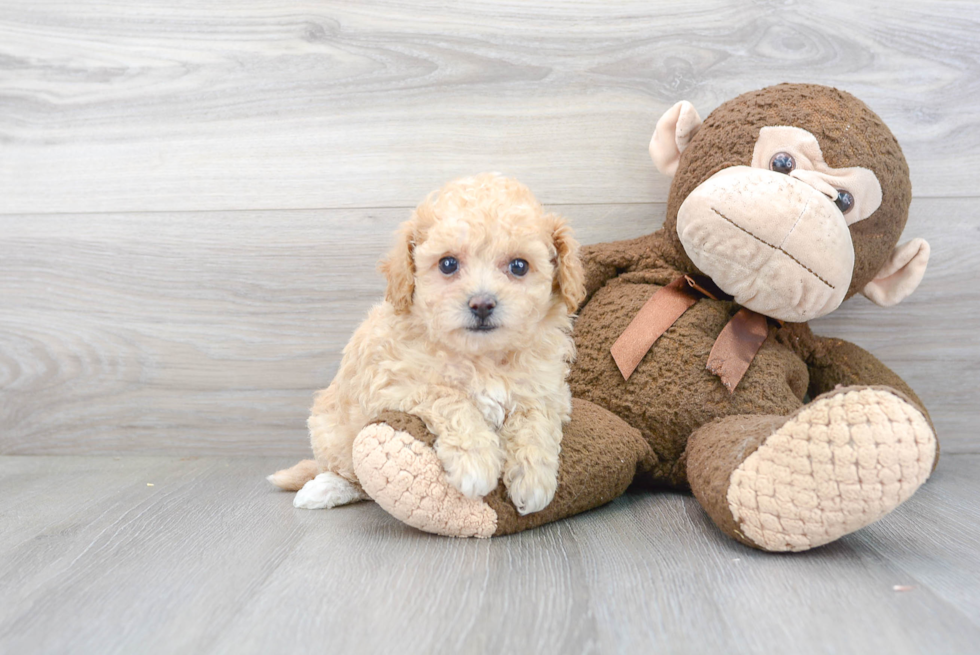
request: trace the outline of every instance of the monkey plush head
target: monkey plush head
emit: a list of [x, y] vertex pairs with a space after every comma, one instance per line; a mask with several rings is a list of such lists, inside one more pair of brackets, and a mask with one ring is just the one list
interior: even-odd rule
[[896, 247], [907, 218], [912, 193], [908, 170], [901, 148], [884, 122], [859, 99], [833, 88], [806, 84], [782, 84], [741, 95], [721, 105], [703, 121], [689, 102], [679, 102], [659, 120], [650, 145], [651, 156], [660, 171], [673, 176], [664, 226], [680, 268], [708, 276], [738, 303], [763, 315], [792, 322], [804, 322], [835, 310], [843, 300], [859, 292], [881, 306], [896, 304], [913, 292], [922, 278], [929, 258], [929, 245], [920, 238]]

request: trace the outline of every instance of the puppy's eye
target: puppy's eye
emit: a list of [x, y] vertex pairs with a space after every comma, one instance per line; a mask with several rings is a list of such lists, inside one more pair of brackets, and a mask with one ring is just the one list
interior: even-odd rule
[[851, 193], [845, 190], [838, 189], [838, 197], [834, 202], [843, 215], [844, 214], [848, 213], [852, 208], [854, 204], [854, 199]]
[[774, 155], [770, 161], [770, 169], [775, 172], [784, 174], [788, 174], [794, 170], [796, 166], [794, 158], [789, 153], [781, 152]]
[[527, 261], [522, 259], [515, 259], [510, 262], [509, 267], [511, 274], [517, 277], [523, 277], [529, 270], [529, 266]]
[[458, 270], [459, 266], [458, 260], [454, 257], [444, 257], [438, 262], [439, 270], [446, 275], [450, 275], [454, 273]]

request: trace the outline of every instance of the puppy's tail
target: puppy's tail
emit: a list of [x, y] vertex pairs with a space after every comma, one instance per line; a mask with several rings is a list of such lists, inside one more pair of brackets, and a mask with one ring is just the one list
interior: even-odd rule
[[315, 460], [303, 460], [292, 467], [278, 471], [266, 478], [272, 484], [284, 490], [291, 491], [299, 491], [308, 481], [313, 479], [320, 472]]

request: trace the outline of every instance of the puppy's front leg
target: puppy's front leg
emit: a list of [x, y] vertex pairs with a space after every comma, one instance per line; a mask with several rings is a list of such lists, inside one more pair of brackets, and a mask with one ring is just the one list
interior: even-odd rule
[[513, 413], [508, 419], [501, 430], [506, 456], [503, 478], [511, 499], [520, 514], [524, 515], [539, 511], [549, 505], [556, 491], [562, 426], [560, 415], [544, 406], [529, 405]]
[[436, 436], [435, 450], [442, 463], [450, 483], [466, 496], [472, 498], [483, 497], [497, 486], [504, 463], [504, 454], [499, 437], [489, 426], [481, 413], [469, 397], [453, 389], [438, 387], [425, 387], [415, 396], [419, 403], [407, 411], [420, 417]]

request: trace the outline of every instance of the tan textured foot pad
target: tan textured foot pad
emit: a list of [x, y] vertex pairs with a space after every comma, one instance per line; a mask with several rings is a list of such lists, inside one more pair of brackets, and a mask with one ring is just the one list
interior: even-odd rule
[[909, 498], [930, 475], [936, 451], [936, 438], [924, 417], [915, 407], [889, 391], [875, 388], [860, 388], [817, 399], [778, 429], [732, 473], [726, 500], [742, 535], [768, 551], [800, 551], [826, 544], [877, 520]]
[[382, 422], [364, 427], [356, 438], [353, 449], [355, 471], [364, 490], [386, 511], [397, 519], [422, 531], [453, 537], [491, 537], [497, 528], [497, 513], [481, 499], [469, 499], [449, 484], [440, 461], [433, 450], [406, 432], [398, 431]]

